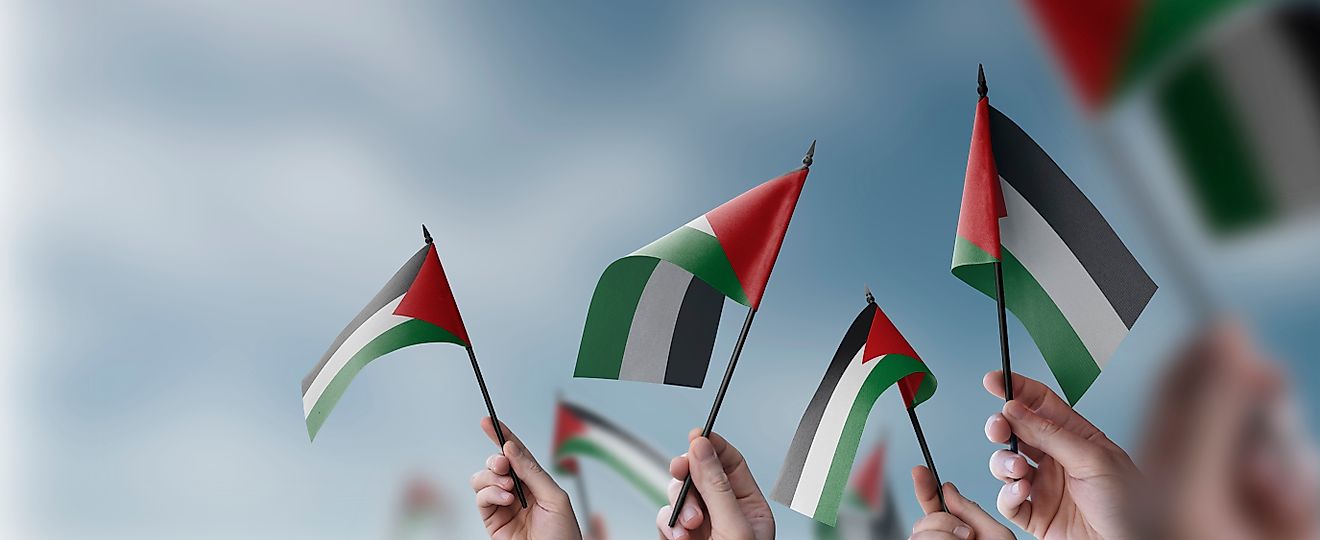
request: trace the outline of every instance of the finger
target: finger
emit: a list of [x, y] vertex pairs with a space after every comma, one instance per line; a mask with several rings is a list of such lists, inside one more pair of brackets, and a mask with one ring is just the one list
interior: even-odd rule
[[669, 540], [687, 540], [690, 536], [688, 531], [681, 527], [668, 527], [668, 519], [672, 511], [672, 506], [666, 505], [659, 510], [656, 519], [656, 523], [657, 529], [662, 538]]
[[940, 531], [922, 531], [913, 534], [908, 540], [961, 540], [960, 538], [948, 532]]
[[951, 483], [944, 483], [943, 488], [946, 502], [950, 513], [971, 527], [973, 531], [981, 531], [983, 535], [990, 535], [989, 531], [1004, 530], [1003, 526], [992, 516], [981, 508], [978, 504], [962, 495], [956, 486]]
[[689, 466], [686, 452], [672, 459], [669, 466], [670, 473], [673, 478], [681, 480], [686, 478], [689, 473]]
[[929, 515], [943, 511], [937, 490], [938, 488], [933, 475], [925, 466], [916, 466], [911, 471], [915, 496], [924, 514]]
[[[1018, 401], [1047, 419], [1082, 436], [1089, 436], [1100, 431], [1096, 427], [1079, 414], [1066, 402], [1047, 386], [1033, 379], [1014, 373], [1012, 377], [1013, 385], [1013, 400]], [[983, 386], [992, 394], [1002, 399], [1005, 395], [1004, 391], [1003, 370], [988, 372], [983, 379]]]
[[[999, 444], [1007, 444], [1012, 434], [1012, 429], [1006, 418], [1001, 413], [997, 412], [988, 419], [985, 428], [985, 433], [989, 441]], [[1038, 463], [1043, 459], [1045, 454], [1038, 449], [1034, 447], [1019, 441], [1018, 447], [1019, 453], [1024, 455]]]
[[[745, 458], [740, 451], [719, 434], [712, 432], [708, 437], [718, 456], [732, 484], [737, 497], [742, 498], [755, 495], [764, 498]], [[689, 435], [690, 441], [700, 434], [700, 430], [694, 429]]]
[[516, 503], [516, 498], [510, 492], [495, 486], [487, 486], [477, 491], [476, 498], [479, 509], [488, 509], [491, 507], [505, 507], [510, 506]]
[[1032, 473], [1033, 469], [1023, 456], [1001, 449], [992, 454], [989, 461], [989, 469], [994, 477], [1004, 482], [1012, 482], [1026, 477]]
[[508, 459], [515, 473], [531, 491], [539, 502], [546, 503], [558, 508], [568, 507], [568, 498], [566, 494], [526, 448], [517, 439], [509, 439], [504, 446], [504, 454]]
[[[685, 502], [680, 513], [677, 524], [688, 530], [694, 530], [700, 527], [704, 519], [704, 513], [701, 511], [700, 504], [692, 490], [689, 490], [685, 498]], [[667, 487], [668, 500], [673, 504], [681, 490], [682, 481], [672, 478]], [[668, 521], [668, 516], [666, 516], [666, 526]]]
[[511, 470], [511, 466], [507, 457], [501, 454], [493, 454], [486, 461], [486, 469], [497, 475], [508, 475]]
[[944, 512], [936, 512], [926, 515], [915, 523], [913, 530], [913, 536], [923, 532], [941, 532], [962, 540], [968, 540], [972, 538], [974, 532], [970, 526], [951, 514]]
[[1020, 402], [1014, 400], [1005, 403], [1002, 410], [1013, 431], [1020, 439], [1050, 455], [1074, 476], [1080, 477], [1103, 472], [1108, 465], [1104, 447], [1064, 428], [1059, 424], [1042, 417], [1026, 407]]
[[710, 440], [704, 437], [698, 437], [692, 441], [689, 450], [689, 458], [694, 486], [710, 514], [711, 526], [728, 532], [728, 537], [747, 537], [751, 535], [750, 526], [740, 510], [730, 481]]
[[1028, 499], [1031, 489], [1030, 480], [1020, 480], [1001, 487], [996, 502], [997, 509], [1004, 517], [1025, 530], [1030, 521], [1032, 513], [1032, 503]]
[[510, 476], [497, 475], [488, 469], [484, 469], [471, 476], [470, 484], [474, 491], [479, 491], [484, 488], [490, 486], [495, 486], [508, 491], [513, 491], [513, 482]]
[[[499, 446], [503, 445], [495, 431], [494, 424], [488, 416], [481, 419], [481, 427], [483, 431], [487, 436], [489, 440]], [[499, 425], [506, 441], [515, 441], [522, 445], [521, 440], [501, 421]]]

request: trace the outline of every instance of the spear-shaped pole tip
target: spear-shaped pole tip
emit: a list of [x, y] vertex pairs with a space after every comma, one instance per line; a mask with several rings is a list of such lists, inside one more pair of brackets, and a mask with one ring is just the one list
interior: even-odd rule
[[816, 146], [816, 140], [813, 139], [813, 141], [810, 146], [802, 161], [804, 169], [812, 165]]
[[875, 299], [868, 285], [864, 285], [864, 292], [866, 300], [868, 304], [875, 304]]
[[985, 77], [983, 66], [982, 64], [978, 64], [978, 87], [977, 89], [979, 97], [983, 98], [987, 96], [988, 92], [988, 88]]
[[429, 245], [433, 243], [433, 239], [426, 226], [423, 224], [421, 225], [425, 243]]

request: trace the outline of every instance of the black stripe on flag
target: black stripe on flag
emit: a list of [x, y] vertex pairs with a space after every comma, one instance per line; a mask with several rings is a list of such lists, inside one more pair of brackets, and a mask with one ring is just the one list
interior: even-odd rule
[[789, 504], [797, 488], [807, 456], [827, 405], [838, 383], [849, 364], [866, 344], [875, 315], [876, 305], [869, 302], [848, 329], [833, 358], [819, 386], [808, 405], [791, 442], [781, 473], [772, 493], [772, 498], [785, 504]]
[[1023, 130], [1003, 113], [991, 106], [991, 137], [996, 165], [1001, 177], [1023, 196], [1050, 225], [1090, 275], [1125, 325], [1130, 329], [1155, 292], [1156, 285], [1096, 208], [1040, 146]]
[[680, 308], [671, 340], [664, 380], [664, 384], [699, 388], [703, 385], [712, 354], [725, 296], [701, 279], [692, 276]]
[[415, 280], [428, 252], [430, 246], [426, 245], [412, 256], [337, 337], [318, 363], [302, 381], [302, 393], [305, 395], [316, 376], [328, 362], [336, 350], [340, 348], [347, 338], [370, 317], [390, 302], [407, 292]]

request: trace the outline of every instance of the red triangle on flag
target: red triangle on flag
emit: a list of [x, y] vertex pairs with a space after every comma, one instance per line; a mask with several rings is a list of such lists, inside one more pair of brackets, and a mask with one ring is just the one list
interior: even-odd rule
[[852, 478], [852, 487], [870, 509], [879, 511], [883, 503], [884, 490], [882, 489], [883, 481], [883, 468], [885, 449], [884, 444], [878, 444], [864, 462], [862, 466]]
[[[902, 335], [883, 310], [876, 306], [875, 313], [866, 344], [863, 359], [863, 363], [870, 361], [887, 354], [897, 354], [906, 356], [921, 361], [920, 357]], [[906, 406], [910, 406], [913, 402], [925, 374], [918, 372], [904, 377], [897, 382]]]
[[974, 118], [973, 131], [958, 222], [957, 235], [965, 239], [996, 259], [1001, 257], [999, 224], [998, 219], [1007, 215], [995, 160], [990, 132], [989, 100], [983, 97], [978, 101]]
[[459, 312], [456, 302], [437, 253], [435, 246], [431, 245], [420, 269], [412, 284], [395, 311], [396, 315], [415, 318], [438, 326], [462, 340], [464, 345], [470, 345], [470, 341]]
[[788, 226], [809, 171], [802, 168], [757, 186], [707, 213], [706, 217], [747, 296], [750, 308], [757, 309], [780, 249]]

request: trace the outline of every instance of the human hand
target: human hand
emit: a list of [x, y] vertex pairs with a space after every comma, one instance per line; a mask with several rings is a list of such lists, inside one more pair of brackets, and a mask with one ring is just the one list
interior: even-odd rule
[[925, 466], [917, 466], [911, 471], [915, 495], [925, 515], [914, 524], [911, 540], [1006, 540], [1015, 538], [1014, 534], [972, 501], [962, 496], [954, 484], [946, 482], [942, 487], [948, 511], [943, 511], [940, 504], [938, 489], [934, 476]]
[[[992, 454], [989, 465], [992, 474], [1005, 483], [997, 498], [997, 507], [1001, 514], [1032, 535], [1044, 539], [1120, 539], [1133, 537], [1126, 520], [1126, 503], [1134, 485], [1140, 481], [1140, 473], [1128, 455], [1045, 385], [1029, 378], [1014, 374], [1012, 378], [1014, 399], [1004, 404], [1001, 412], [990, 416], [985, 427], [986, 436], [992, 442], [1003, 444], [1013, 435], [1018, 436], [1020, 455], [1001, 449]], [[1004, 395], [1002, 371], [994, 371], [984, 376], [983, 385], [992, 394], [1002, 399]], [[1023, 456], [1036, 463], [1034, 468]]]
[[[502, 447], [503, 453], [490, 456], [486, 462], [486, 467], [472, 476], [471, 485], [476, 495], [477, 506], [487, 532], [493, 540], [582, 540], [582, 535], [567, 494], [536, 461], [517, 436], [500, 423], [508, 440]], [[528, 506], [522, 509], [513, 492], [514, 485], [510, 471], [515, 472], [522, 482]], [[482, 418], [481, 428], [493, 442], [498, 442], [491, 419]]]
[[[702, 437], [699, 429], [693, 429], [689, 436], [690, 444], [688, 452], [673, 459], [669, 469], [674, 479], [669, 486], [670, 504], [661, 508], [657, 516], [657, 526], [662, 538], [669, 540], [772, 540], [775, 536], [775, 523], [768, 503], [755, 481], [745, 460], [739, 451], [720, 435], [712, 433], [709, 438]], [[690, 471], [695, 489], [689, 491], [675, 527], [668, 527], [668, 520], [682, 483]]]

